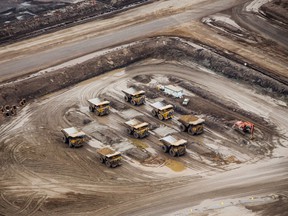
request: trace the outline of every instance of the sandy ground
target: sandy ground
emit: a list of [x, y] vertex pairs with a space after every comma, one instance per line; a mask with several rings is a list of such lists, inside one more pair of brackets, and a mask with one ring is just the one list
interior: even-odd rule
[[[122, 71], [115, 71], [82, 83], [71, 89], [48, 95], [26, 106], [18, 116], [10, 122], [1, 126], [1, 142], [3, 146], [1, 163], [3, 172], [1, 184], [3, 189], [2, 202], [6, 203], [1, 211], [13, 213], [19, 212], [43, 214], [48, 211], [52, 215], [67, 213], [88, 212], [92, 215], [99, 211], [107, 211], [107, 215], [114, 215], [114, 211], [132, 214], [134, 208], [123, 208], [121, 202], [128, 201], [137, 197], [138, 202], [143, 199], [155, 199], [149, 193], [155, 194], [160, 189], [166, 192], [161, 192], [161, 196], [168, 196], [175, 201], [204, 191], [195, 190], [195, 186], [199, 184], [211, 185], [205, 190], [226, 190], [226, 185], [231, 184], [232, 190], [226, 195], [244, 193], [250, 196], [266, 195], [279, 191], [272, 187], [246, 190], [256, 184], [270, 184], [271, 180], [277, 180], [281, 189], [286, 187], [287, 178], [286, 161], [283, 152], [274, 159], [256, 163], [260, 159], [264, 157], [268, 152], [259, 154], [258, 148], [262, 149], [265, 145], [287, 145], [287, 118], [283, 118], [288, 108], [270, 102], [272, 98], [247, 90], [247, 86], [229, 80], [218, 75], [192, 68], [169, 64], [156, 64], [144, 62]], [[87, 100], [96, 96], [104, 95], [119, 103], [125, 103], [121, 92], [135, 75], [146, 75], [153, 76], [155, 69], [158, 75], [146, 85], [158, 83], [165, 77], [170, 76], [190, 81], [218, 97], [237, 104], [240, 108], [249, 105], [251, 113], [262, 116], [266, 112], [266, 118], [278, 126], [280, 135], [264, 138], [260, 129], [256, 130], [256, 140], [251, 141], [249, 136], [245, 137], [230, 128], [222, 134], [220, 129], [207, 126], [205, 133], [196, 138], [181, 132], [181, 136], [189, 141], [188, 153], [183, 157], [173, 159], [163, 153], [160, 148], [158, 139], [163, 135], [156, 130], [147, 138], [139, 141], [131, 138], [125, 134], [124, 122], [132, 117], [148, 116], [147, 121], [162, 127], [168, 132], [180, 136], [177, 121], [178, 113], [173, 121], [162, 122], [150, 116], [151, 108], [148, 104], [157, 100], [148, 98], [146, 106], [134, 107], [128, 104], [129, 110], [124, 111], [117, 106], [113, 107], [112, 112], [109, 116], [99, 118], [89, 112]], [[61, 140], [60, 129], [76, 125], [89, 135], [90, 141], [82, 149], [69, 149]], [[121, 167], [114, 169], [108, 169], [97, 161], [96, 149], [108, 145], [124, 154], [124, 162]], [[191, 202], [176, 202], [180, 205], [170, 205], [174, 208], [161, 208], [157, 210], [151, 205], [149, 209], [139, 211], [139, 215], [145, 215], [155, 211], [160, 214], [167, 213], [184, 206], [195, 205]], [[144, 163], [136, 157], [131, 157], [124, 152], [136, 147], [151, 157], [158, 158], [157, 162]], [[89, 205], [88, 199], [94, 200], [99, 195], [101, 206]], [[78, 209], [77, 205], [73, 207], [66, 202], [79, 203], [79, 199], [87, 204]], [[232, 156], [241, 163], [224, 163], [225, 159]], [[193, 188], [184, 196], [179, 196], [181, 189], [186, 191], [190, 184]], [[18, 207], [12, 207], [9, 200], [15, 200], [19, 203]], [[59, 207], [58, 203], [66, 203], [67, 207]], [[246, 173], [241, 174], [243, 180], [238, 179], [242, 169]], [[121, 197], [119, 208], [115, 203]], [[176, 186], [175, 183], [181, 176], [181, 181]], [[109, 203], [114, 205], [113, 210], [108, 207]], [[243, 138], [248, 145], [241, 145]], [[234, 189], [242, 185], [244, 190]], [[91, 122], [87, 124], [83, 123], [88, 118]], [[213, 192], [206, 196], [213, 198]], [[98, 134], [103, 131], [101, 140]], [[220, 181], [222, 186], [215, 187]], [[125, 202], [124, 206], [134, 202]], [[254, 173], [255, 169], [263, 171]], [[220, 154], [219, 159], [214, 155]], [[108, 135], [112, 140], [107, 139]]]
[[[287, 105], [284, 101], [262, 94], [245, 84], [226, 78], [193, 63], [167, 62], [149, 59], [132, 65], [122, 69], [113, 71], [32, 101], [15, 116], [0, 126], [0, 161], [1, 165], [0, 178], [1, 193], [0, 214], [7, 215], [168, 215], [283, 215], [287, 212], [288, 174], [287, 163], [288, 131]], [[181, 108], [181, 100], [176, 100], [157, 92], [154, 85], [171, 83], [179, 86], [184, 83], [197, 87], [208, 96], [204, 98], [188, 89], [184, 89], [191, 102], [187, 108], [207, 120], [204, 134], [192, 137], [185, 133], [180, 132], [177, 120], [182, 113], [176, 112], [174, 119], [162, 122], [151, 116], [151, 108], [149, 104], [162, 99], [173, 102]], [[270, 56], [274, 66], [258, 53], [261, 48], [247, 43], [250, 47], [246, 49], [244, 44], [233, 41], [234, 33], [227, 40], [227, 35], [217, 35], [207, 24], [191, 23], [181, 29], [166, 31], [172, 34], [181, 34], [236, 53], [240, 55], [253, 57], [250, 61], [262, 67], [266, 67], [284, 76], [287, 65], [284, 55], [277, 46]], [[55, 37], [48, 40], [48, 36], [42, 36], [37, 39], [6, 46], [1, 55], [2, 65], [17, 64], [22, 67], [20, 59], [31, 58], [35, 55], [40, 55], [36, 51], [44, 52], [48, 55], [56, 50], [44, 51], [43, 44], [54, 47], [51, 41], [58, 35], [53, 33]], [[262, 121], [256, 122], [255, 140], [251, 140], [231, 128], [231, 122], [245, 116], [233, 112], [232, 105], [244, 111], [269, 123], [262, 125]], [[161, 151], [158, 139], [165, 134], [173, 134], [188, 140], [187, 153], [184, 157], [172, 158]], [[71, 149], [62, 142], [61, 127], [77, 126], [89, 135], [87, 143], [83, 148]], [[145, 120], [155, 126], [146, 139], [136, 140], [126, 134], [123, 122], [134, 117]], [[98, 161], [96, 150], [104, 146], [109, 146], [123, 153], [123, 165], [115, 169], [108, 169]], [[150, 93], [146, 105], [135, 107], [123, 101], [121, 90], [132, 84], [136, 85]], [[110, 116], [97, 117], [89, 112], [87, 100], [97, 96], [109, 98], [113, 102]], [[61, 31], [59, 44], [69, 50], [69, 44], [84, 38], [72, 39], [66, 44], [60, 41], [67, 36], [71, 30]], [[196, 17], [218, 11], [220, 7], [203, 12], [210, 4], [206, 3]], [[179, 21], [187, 20], [188, 15], [184, 13], [171, 19]], [[160, 1], [158, 11], [161, 11], [161, 4], [174, 6], [175, 1]], [[238, 23], [223, 20], [238, 29], [245, 28]], [[222, 105], [212, 103], [211, 97], [222, 100]], [[35, 66], [28, 65], [26, 72], [35, 70]], [[181, 9], [192, 1], [183, 1], [183, 5], [178, 4]], [[159, 26], [154, 23], [156, 28], [149, 32], [159, 31]], [[41, 61], [41, 68], [50, 66]], [[222, 25], [216, 32], [226, 30]], [[14, 68], [15, 72], [12, 76], [19, 75], [18, 70]], [[213, 6], [221, 5], [221, 1], [217, 1]], [[194, 11], [190, 4], [189, 13]], [[137, 13], [137, 8], [130, 13]], [[190, 33], [193, 26], [195, 31]]]

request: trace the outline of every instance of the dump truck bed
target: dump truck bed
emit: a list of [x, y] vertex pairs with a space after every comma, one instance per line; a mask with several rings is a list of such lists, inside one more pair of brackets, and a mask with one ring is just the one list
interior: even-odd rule
[[121, 152], [116, 152], [113, 150], [107, 147], [105, 148], [104, 148], [97, 150], [98, 153], [102, 155], [104, 155], [108, 157], [112, 157], [113, 156], [121, 154], [119, 153]]
[[163, 141], [171, 145], [175, 146], [179, 146], [184, 144], [188, 142], [186, 140], [182, 139], [177, 140], [176, 138], [170, 135], [165, 137], [160, 139], [160, 141]]
[[140, 121], [136, 119], [132, 119], [124, 123], [127, 125], [131, 127], [133, 127], [137, 129], [138, 128], [145, 127], [143, 126], [148, 126], [148, 123], [144, 122], [140, 122]]
[[77, 131], [79, 130], [74, 127], [72, 127], [70, 128], [63, 129], [61, 130], [66, 136], [73, 137], [78, 137], [85, 136], [85, 133], [81, 131]]
[[128, 94], [133, 96], [136, 95], [143, 94], [146, 92], [142, 90], [139, 91], [132, 87], [127, 89], [121, 91], [126, 94]]
[[154, 108], [160, 110], [168, 109], [169, 108], [173, 108], [173, 106], [171, 105], [167, 105], [161, 101], [157, 102], [156, 102], [152, 104], [149, 104]]
[[205, 120], [197, 117], [193, 115], [185, 115], [181, 116], [178, 120], [179, 122], [191, 125], [196, 125], [201, 124], [205, 122]]
[[88, 101], [88, 102], [96, 106], [103, 105], [108, 105], [111, 103], [108, 101], [102, 101], [102, 100], [98, 98], [94, 98], [89, 100]]

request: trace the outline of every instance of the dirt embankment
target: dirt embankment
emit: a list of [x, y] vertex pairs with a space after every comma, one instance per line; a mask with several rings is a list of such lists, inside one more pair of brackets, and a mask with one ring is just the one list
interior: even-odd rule
[[261, 12], [265, 14], [266, 17], [271, 18], [278, 21], [288, 24], [288, 0], [274, 0], [265, 4], [260, 7]]
[[[244, 82], [250, 85], [261, 87], [260, 89], [268, 93], [273, 94], [287, 100], [288, 92], [288, 86], [281, 82], [243, 65], [237, 63], [206, 48], [196, 48], [189, 44], [189, 41], [181, 40], [177, 38], [158, 37], [145, 40], [122, 49], [116, 50], [72, 67], [60, 69], [56, 71], [42, 74], [38, 76], [34, 76], [13, 82], [8, 83], [0, 86], [0, 104], [4, 105], [8, 104], [11, 105], [19, 102], [22, 98], [31, 99], [59, 90], [114, 69], [124, 67], [132, 63], [149, 58], [153, 58], [183, 62], [195, 62], [218, 73], [223, 74], [224, 76]], [[279, 77], [279, 81], [285, 80]]]
[[46, 9], [35, 11], [35, 15], [30, 17], [25, 18], [18, 20], [17, 19], [12, 22], [0, 24], [0, 43], [21, 38], [26, 37], [30, 35], [35, 35], [42, 34], [47, 31], [54, 29], [63, 28], [63, 26], [73, 25], [74, 24], [90, 20], [95, 17], [119, 10], [123, 8], [132, 4], [137, 4], [148, 1], [146, 0], [128, 0], [130, 1], [118, 0], [115, 1], [107, 0], [98, 1], [92, 0], [85, 1], [73, 4], [65, 5], [57, 9], [52, 10]]

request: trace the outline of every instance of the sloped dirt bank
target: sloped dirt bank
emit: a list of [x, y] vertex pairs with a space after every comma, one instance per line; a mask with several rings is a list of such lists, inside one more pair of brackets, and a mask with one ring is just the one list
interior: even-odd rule
[[9, 83], [5, 83], [0, 86], [0, 104], [3, 106], [7, 104], [17, 104], [22, 98], [31, 99], [65, 88], [85, 80], [112, 70], [118, 68], [124, 67], [132, 63], [149, 58], [153, 58], [172, 61], [197, 63], [217, 73], [223, 74], [225, 76], [232, 79], [243, 82], [249, 85], [261, 87], [260, 89], [266, 93], [272, 94], [287, 101], [288, 91], [288, 87], [285, 83], [285, 77], [280, 77], [276, 80], [244, 65], [242, 65], [223, 56], [208, 49], [192, 43], [186, 40], [177, 38], [157, 37], [134, 43], [124, 48], [115, 49], [107, 54], [94, 58], [77, 65], [38, 75], [33, 75], [16, 80]]
[[[14, 43], [16, 39], [25, 38], [33, 36], [42, 34], [49, 31], [53, 31], [60, 29], [89, 21], [98, 18], [105, 15], [112, 16], [110, 15], [124, 9], [147, 2], [147, 0], [133, 0], [125, 1], [123, 0], [109, 1], [101, 0], [103, 1], [87, 0], [72, 4], [65, 4], [59, 8], [52, 7], [55, 2], [45, 3], [46, 7], [43, 7], [43, 3], [36, 3], [27, 8], [27, 10], [21, 13], [30, 14], [36, 13], [32, 16], [27, 17], [19, 20], [16, 19], [8, 22], [0, 22], [0, 43], [8, 42], [12, 40]], [[11, 11], [4, 11], [2, 15], [0, 12], [0, 18], [1, 18], [7, 21], [10, 18], [3, 15], [7, 14], [11, 14], [10, 16], [17, 12], [17, 10], [12, 8]], [[28, 2], [27, 5], [31, 5]]]

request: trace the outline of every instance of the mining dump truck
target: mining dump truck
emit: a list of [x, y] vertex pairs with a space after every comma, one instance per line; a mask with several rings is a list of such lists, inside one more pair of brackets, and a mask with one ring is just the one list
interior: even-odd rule
[[160, 120], [166, 119], [165, 120], [172, 118], [173, 118], [174, 108], [173, 110], [173, 105], [167, 105], [162, 102], [156, 102], [150, 105], [153, 107], [152, 114], [153, 116], [157, 116]]
[[127, 128], [127, 132], [128, 134], [132, 134], [134, 137], [135, 138], [142, 138], [149, 135], [149, 124], [145, 122], [141, 122], [136, 119], [133, 119], [125, 122], [125, 124]]
[[188, 131], [189, 134], [193, 135], [200, 134], [202, 133], [204, 129], [203, 125], [205, 121], [206, 120], [197, 117], [193, 115], [183, 115], [177, 120], [181, 123], [180, 128], [180, 130], [183, 132]]
[[160, 139], [160, 140], [162, 143], [162, 149], [165, 153], [169, 152], [170, 155], [174, 157], [176, 156], [180, 156], [185, 154], [186, 153], [186, 149], [187, 141], [183, 139], [179, 139], [179, 140], [174, 137], [170, 135], [165, 137]]
[[84, 132], [80, 131], [78, 131], [75, 127], [71, 127], [71, 128], [62, 129], [61, 131], [64, 135], [63, 137], [63, 141], [68, 144], [70, 148], [75, 147], [81, 147], [83, 145], [85, 136], [86, 136]]
[[131, 87], [131, 88], [124, 90], [121, 91], [125, 94], [124, 98], [126, 102], [130, 102], [133, 105], [140, 105], [145, 103], [145, 91], [141, 90], [139, 91]]
[[116, 152], [113, 150], [107, 147], [97, 150], [99, 157], [101, 163], [106, 163], [104, 164], [108, 167], [113, 167], [113, 168], [117, 166], [121, 165], [121, 161], [122, 159], [121, 154], [120, 152]]
[[89, 105], [89, 109], [91, 112], [95, 112], [96, 114], [96, 115], [100, 116], [109, 114], [110, 110], [110, 102], [106, 100], [102, 100], [98, 98], [96, 98], [88, 100]]

